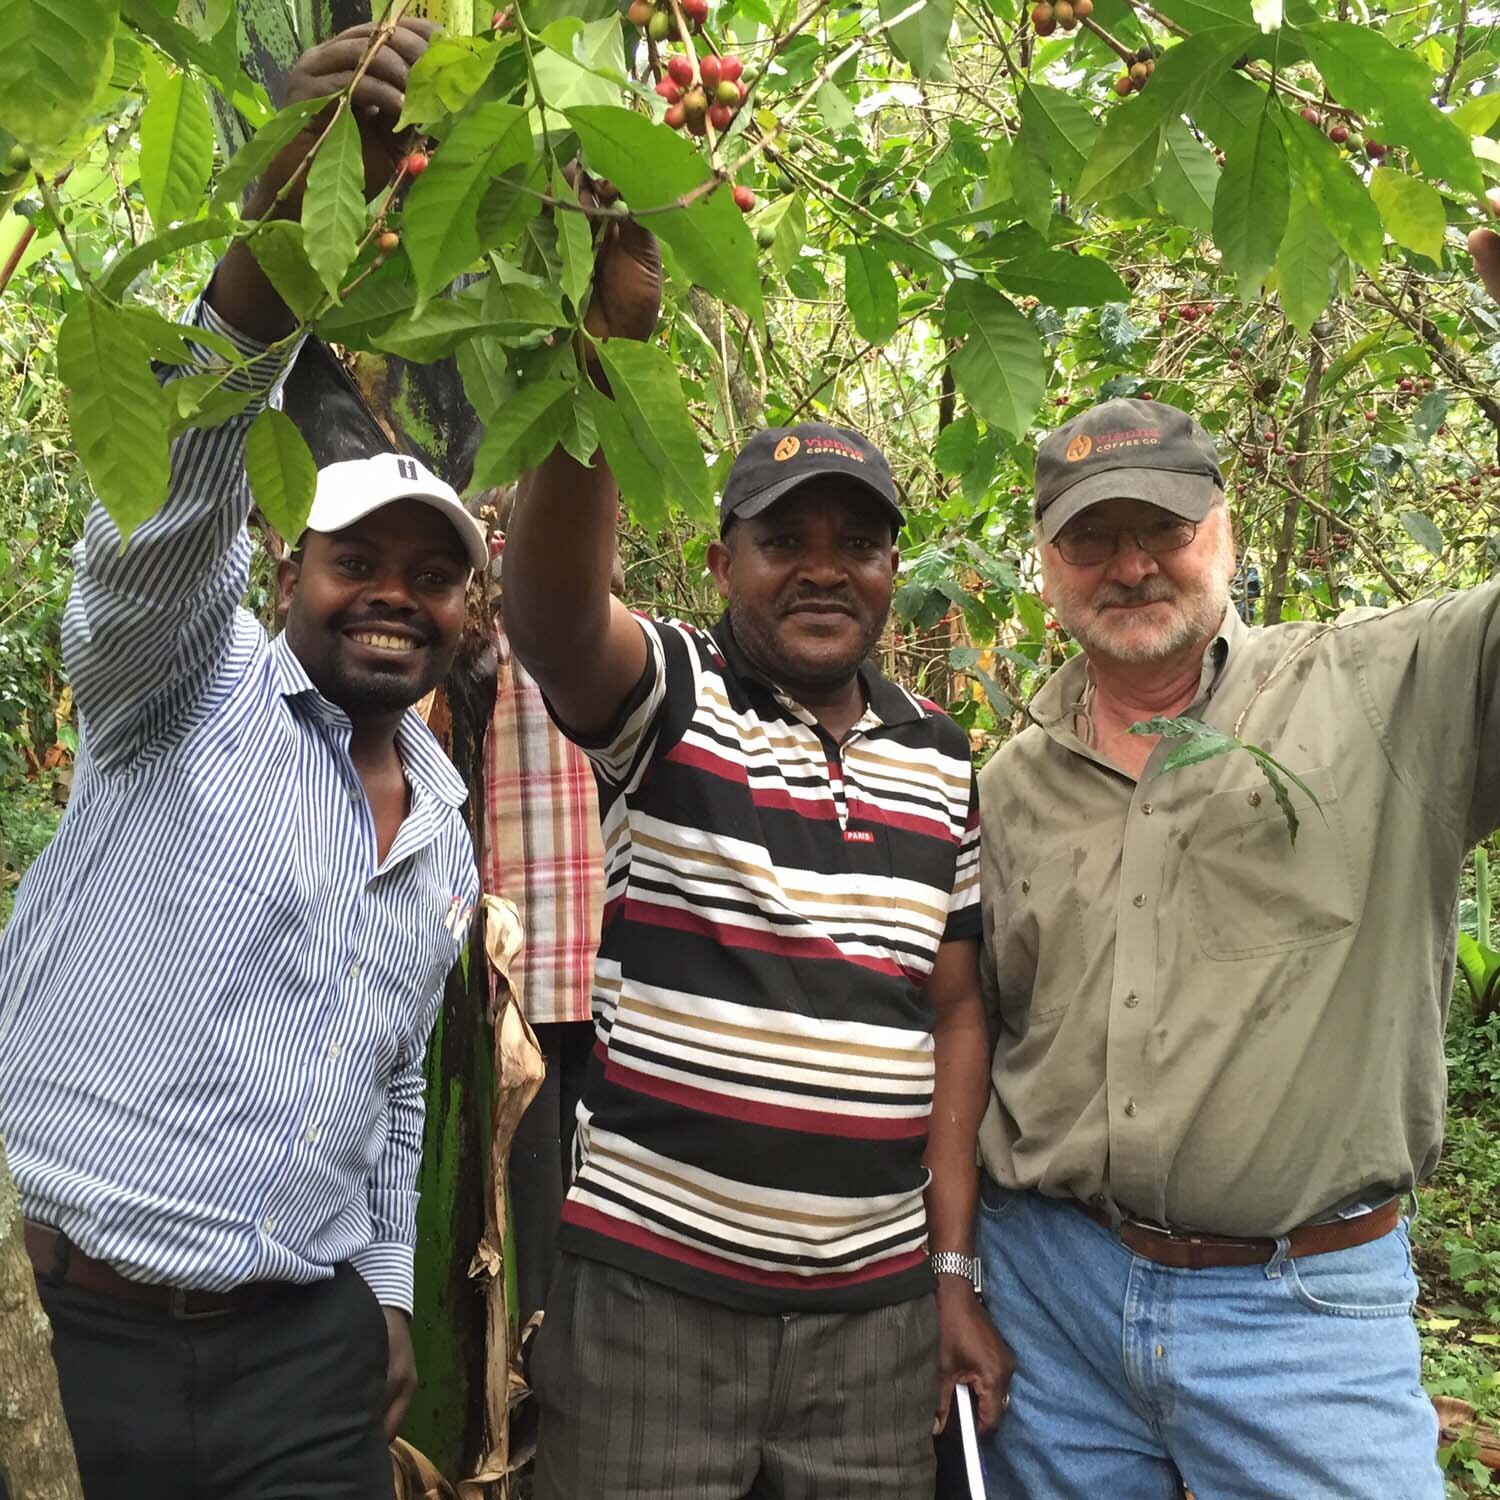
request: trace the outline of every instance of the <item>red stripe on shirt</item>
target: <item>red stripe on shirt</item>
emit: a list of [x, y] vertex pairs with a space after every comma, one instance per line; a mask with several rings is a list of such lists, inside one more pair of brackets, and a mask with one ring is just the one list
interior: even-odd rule
[[702, 1113], [785, 1130], [863, 1140], [908, 1140], [926, 1135], [930, 1111], [919, 1116], [869, 1117], [839, 1112], [827, 1112], [774, 1105], [708, 1089], [682, 1084], [631, 1068], [612, 1057], [606, 1062], [605, 1077], [620, 1087]]
[[815, 1271], [810, 1274], [766, 1271], [696, 1249], [637, 1225], [571, 1200], [564, 1202], [561, 1218], [577, 1227], [728, 1279], [776, 1289], [801, 1289], [816, 1291], [857, 1284], [899, 1274], [922, 1265], [926, 1255], [923, 1251], [904, 1252], [848, 1272]]

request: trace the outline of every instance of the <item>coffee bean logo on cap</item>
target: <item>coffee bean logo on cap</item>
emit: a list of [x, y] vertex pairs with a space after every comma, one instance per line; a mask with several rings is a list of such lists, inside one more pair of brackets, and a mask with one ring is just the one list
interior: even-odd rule
[[781, 440], [774, 449], [773, 456], [776, 462], [789, 460], [799, 452], [801, 445], [799, 439], [794, 435], [788, 435]]
[[1081, 461], [1087, 458], [1093, 450], [1093, 439], [1086, 433], [1079, 433], [1069, 443], [1065, 451], [1065, 456], [1068, 462], [1072, 463]]

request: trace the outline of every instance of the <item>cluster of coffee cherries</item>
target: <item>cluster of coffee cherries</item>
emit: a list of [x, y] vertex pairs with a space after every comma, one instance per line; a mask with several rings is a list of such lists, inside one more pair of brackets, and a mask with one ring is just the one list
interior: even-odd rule
[[[747, 97], [747, 88], [742, 80], [743, 63], [736, 55], [707, 53], [699, 55], [695, 68], [693, 60], [683, 54], [674, 54], [667, 60], [666, 75], [656, 84], [656, 91], [667, 103], [663, 122], [672, 129], [684, 130], [697, 137], [705, 136], [710, 125], [715, 132], [725, 132]], [[747, 186], [737, 185], [733, 190], [734, 202], [747, 214], [755, 205], [755, 196]]]
[[1072, 32], [1081, 21], [1087, 19], [1093, 12], [1093, 0], [1038, 0], [1031, 10], [1031, 21], [1036, 34], [1045, 37], [1050, 36], [1057, 30]]
[[[1331, 142], [1340, 146], [1346, 145], [1351, 139], [1351, 128], [1335, 115], [1325, 119], [1323, 112], [1313, 105], [1306, 105], [1300, 111], [1301, 118], [1309, 124], [1324, 131]], [[1372, 160], [1378, 161], [1387, 155], [1389, 149], [1388, 145], [1372, 138], [1365, 138], [1362, 143], [1366, 155]]]
[[[633, 0], [626, 13], [629, 22], [643, 29], [653, 42], [659, 43], [679, 38], [680, 31], [675, 14], [669, 3], [656, 4], [651, 0]], [[680, 0], [681, 12], [695, 34], [700, 33], [709, 13], [709, 0]]]
[[1155, 68], [1159, 49], [1149, 44], [1144, 44], [1133, 56], [1127, 65], [1127, 70], [1115, 79], [1114, 88], [1117, 95], [1123, 98], [1144, 88]]

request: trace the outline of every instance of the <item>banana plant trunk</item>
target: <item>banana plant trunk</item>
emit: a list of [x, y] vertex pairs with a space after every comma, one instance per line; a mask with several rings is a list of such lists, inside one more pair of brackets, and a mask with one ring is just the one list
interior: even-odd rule
[[[452, 1481], [476, 1473], [493, 1435], [485, 1432], [486, 1379], [506, 1380], [505, 1360], [492, 1373], [487, 1367], [485, 1286], [470, 1273], [490, 1198], [489, 1163], [494, 1076], [483, 938], [477, 935], [450, 979], [428, 1054], [427, 1119], [421, 1172], [413, 1336], [422, 1381], [401, 1433]], [[286, 407], [321, 464], [389, 449], [415, 455], [460, 490], [468, 483], [480, 434], [477, 418], [464, 397], [454, 360], [418, 365], [394, 357], [366, 356], [349, 363], [317, 340], [307, 342], [286, 388]], [[279, 105], [292, 63], [309, 45], [387, 13], [385, 0], [240, 0], [242, 64]], [[486, 652], [489, 623], [471, 610], [471, 623], [445, 694], [452, 722], [450, 752], [471, 793], [466, 812], [477, 849], [483, 821], [483, 744], [494, 696], [493, 657]], [[474, 34], [477, 18], [487, 28], [493, 7], [488, 0], [415, 0], [404, 13], [438, 20], [449, 33]], [[244, 123], [230, 113], [215, 121], [227, 150], [245, 139]]]
[[18, 1500], [82, 1500], [82, 1492], [70, 1434], [61, 1404], [55, 1367], [51, 1355], [51, 1328], [37, 1296], [33, 1268], [25, 1250], [20, 1199], [10, 1176], [3, 1143], [0, 1139], [0, 1500], [8, 1494]]

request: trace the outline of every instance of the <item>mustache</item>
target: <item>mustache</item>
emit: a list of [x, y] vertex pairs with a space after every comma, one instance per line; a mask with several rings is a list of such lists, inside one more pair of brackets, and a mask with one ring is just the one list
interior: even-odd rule
[[857, 613], [853, 597], [849, 592], [840, 590], [831, 592], [802, 589], [782, 601], [781, 613], [786, 614], [804, 605], [815, 605], [836, 608], [854, 616]]
[[1129, 606], [1173, 601], [1179, 593], [1170, 582], [1158, 574], [1145, 579], [1133, 588], [1116, 583], [1107, 584], [1094, 598], [1092, 602], [1096, 611], [1115, 606]]

